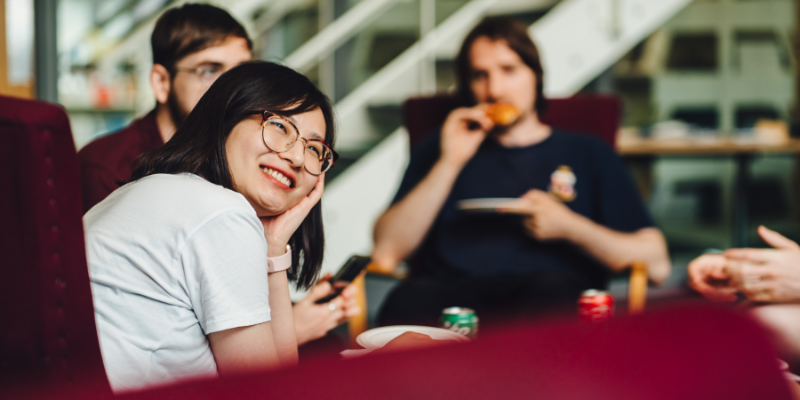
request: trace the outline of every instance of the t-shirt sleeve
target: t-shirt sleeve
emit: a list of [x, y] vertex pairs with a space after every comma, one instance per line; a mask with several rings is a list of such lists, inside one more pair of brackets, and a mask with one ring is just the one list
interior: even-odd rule
[[616, 153], [604, 143], [596, 141], [592, 152], [595, 158], [597, 178], [594, 190], [598, 193], [595, 214], [598, 218], [597, 222], [611, 229], [623, 232], [634, 232], [640, 229], [655, 226], [650, 214], [641, 198], [640, 194], [630, 172]]
[[186, 288], [194, 311], [202, 328], [206, 335], [219, 331], [262, 323], [270, 320], [270, 309], [268, 299], [267, 258], [267, 246], [264, 237], [263, 228], [255, 215], [242, 208], [221, 213], [208, 221], [190, 237], [180, 255], [186, 278]]
[[412, 151], [408, 166], [402, 180], [399, 188], [392, 202], [394, 204], [400, 201], [424, 179], [430, 171], [440, 156], [440, 133], [436, 132], [430, 134]]

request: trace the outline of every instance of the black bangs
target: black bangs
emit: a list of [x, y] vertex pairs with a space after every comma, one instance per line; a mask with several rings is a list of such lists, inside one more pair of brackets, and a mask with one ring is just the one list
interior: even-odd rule
[[[326, 124], [325, 141], [333, 149], [335, 141], [333, 108], [328, 98], [309, 80], [304, 76], [286, 67], [276, 64], [260, 61], [250, 61], [234, 68], [220, 77], [218, 81], [226, 77], [230, 80], [235, 80], [244, 75], [258, 76], [249, 85], [239, 86], [235, 89], [240, 92], [229, 96], [231, 101], [226, 108], [226, 115], [230, 113], [236, 123], [248, 115], [259, 114], [266, 110], [284, 115], [295, 115], [319, 109], [323, 112]], [[222, 93], [214, 93], [211, 97], [219, 95], [226, 96]], [[221, 89], [229, 85], [221, 85]]]

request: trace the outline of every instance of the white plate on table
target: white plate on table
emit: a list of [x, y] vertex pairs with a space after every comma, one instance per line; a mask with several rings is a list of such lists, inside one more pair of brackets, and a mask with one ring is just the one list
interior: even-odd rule
[[497, 210], [503, 208], [513, 212], [516, 210], [522, 211], [522, 206], [521, 208], [519, 198], [479, 198], [477, 199], [471, 199], [458, 201], [456, 204], [457, 208], [461, 210], [475, 212], [497, 212]]
[[450, 340], [462, 343], [470, 342], [469, 338], [455, 332], [440, 328], [421, 326], [391, 326], [372, 329], [362, 333], [356, 339], [357, 343], [367, 349], [377, 349], [382, 347], [393, 339], [406, 332], [415, 332], [427, 335], [436, 340]]

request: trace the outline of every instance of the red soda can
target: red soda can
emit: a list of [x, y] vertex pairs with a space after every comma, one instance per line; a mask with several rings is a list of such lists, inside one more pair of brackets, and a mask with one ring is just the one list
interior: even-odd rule
[[590, 289], [583, 292], [578, 302], [578, 307], [579, 319], [583, 321], [596, 322], [607, 320], [613, 316], [614, 310], [614, 302], [613, 298], [608, 292], [594, 289]]

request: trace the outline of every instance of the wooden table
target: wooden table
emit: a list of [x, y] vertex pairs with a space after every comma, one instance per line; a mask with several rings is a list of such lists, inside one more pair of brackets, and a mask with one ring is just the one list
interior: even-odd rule
[[618, 153], [623, 157], [650, 156], [697, 156], [720, 155], [781, 153], [800, 153], [800, 139], [790, 139], [785, 143], [773, 143], [748, 139], [732, 139], [715, 137], [713, 138], [683, 139], [666, 139], [662, 140], [648, 139], [620, 138], [617, 143]]
[[767, 154], [795, 154], [800, 153], [800, 139], [790, 139], [784, 143], [761, 141], [749, 138], [741, 139], [718, 137], [685, 138], [679, 139], [648, 139], [619, 137], [617, 144], [617, 148], [619, 155], [627, 160], [643, 167], [644, 173], [635, 174], [645, 200], [649, 197], [652, 188], [651, 175], [652, 161], [658, 157], [711, 157], [715, 156], [732, 157], [737, 164], [735, 180], [733, 206], [734, 235], [733, 242], [735, 247], [746, 247], [748, 235], [748, 207], [747, 190], [750, 180], [749, 171], [750, 163], [755, 156]]

